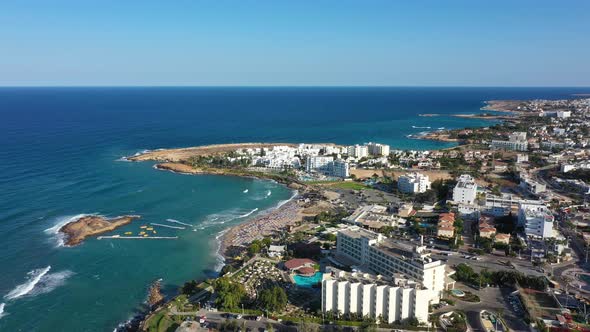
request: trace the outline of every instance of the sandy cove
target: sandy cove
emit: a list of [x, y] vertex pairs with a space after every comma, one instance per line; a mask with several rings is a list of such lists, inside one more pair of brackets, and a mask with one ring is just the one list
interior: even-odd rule
[[295, 146], [295, 144], [285, 143], [243, 143], [241, 144], [225, 144], [186, 148], [150, 151], [140, 154], [125, 159], [132, 161], [161, 161], [153, 167], [159, 170], [170, 171], [183, 174], [196, 175], [202, 174], [232, 176], [251, 177], [278, 181], [297, 191], [296, 195], [283, 205], [266, 213], [227, 229], [219, 239], [220, 243], [219, 254], [226, 258], [233, 258], [239, 253], [252, 241], [267, 236], [271, 236], [277, 232], [284, 231], [290, 226], [294, 226], [306, 216], [313, 216], [320, 212], [330, 209], [329, 204], [321, 200], [315, 200], [300, 203], [299, 197], [304, 196], [309, 192], [316, 190], [294, 179], [275, 178], [270, 174], [251, 172], [244, 170], [212, 168], [197, 168], [182, 162], [194, 156], [218, 154], [246, 148], [266, 148], [279, 145]]

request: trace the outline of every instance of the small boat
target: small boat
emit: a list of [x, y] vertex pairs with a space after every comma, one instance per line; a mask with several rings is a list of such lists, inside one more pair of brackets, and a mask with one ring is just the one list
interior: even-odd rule
[[154, 229], [153, 234], [157, 234], [157, 233]]
[[127, 235], [131, 235], [134, 233], [130, 232], [126, 232], [123, 234]]
[[242, 192], [244, 193], [248, 193], [248, 191], [250, 190], [246, 189]]
[[148, 227], [145, 225], [140, 226], [141, 229], [145, 229]]
[[147, 233], [143, 231], [139, 233], [139, 235], [143, 235]]
[[143, 237], [148, 237], [148, 234], [143, 234]]
[[148, 231], [153, 231], [154, 230], [153, 227], [149, 227], [145, 229]]
[[113, 235], [112, 238], [119, 238], [120, 236], [118, 233], [117, 235]]

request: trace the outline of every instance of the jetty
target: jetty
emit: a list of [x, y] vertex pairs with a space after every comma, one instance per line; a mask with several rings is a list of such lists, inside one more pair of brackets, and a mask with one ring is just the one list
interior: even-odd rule
[[101, 236], [97, 237], [98, 240], [105, 239], [178, 239], [178, 236], [174, 236], [170, 237], [166, 236], [151, 236], [153, 237], [147, 236], [146, 237], [140, 236], [120, 236], [115, 235], [111, 236]]

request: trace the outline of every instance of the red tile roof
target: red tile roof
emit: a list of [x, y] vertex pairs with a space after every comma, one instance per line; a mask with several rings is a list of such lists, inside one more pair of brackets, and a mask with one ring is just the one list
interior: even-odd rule
[[316, 263], [313, 260], [305, 258], [295, 258], [297, 259], [292, 259], [286, 262], [285, 263], [285, 267], [290, 270], [297, 269], [306, 265], [311, 265]]

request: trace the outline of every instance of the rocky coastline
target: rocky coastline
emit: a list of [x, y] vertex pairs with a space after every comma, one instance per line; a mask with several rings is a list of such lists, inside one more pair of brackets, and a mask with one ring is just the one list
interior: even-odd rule
[[122, 226], [129, 224], [135, 219], [141, 218], [140, 216], [134, 215], [121, 216], [119, 217], [109, 219], [102, 216], [90, 215], [92, 216], [85, 216], [68, 223], [60, 228], [59, 232], [65, 235], [65, 246], [75, 246], [81, 244], [86, 238], [95, 236], [112, 231]]

